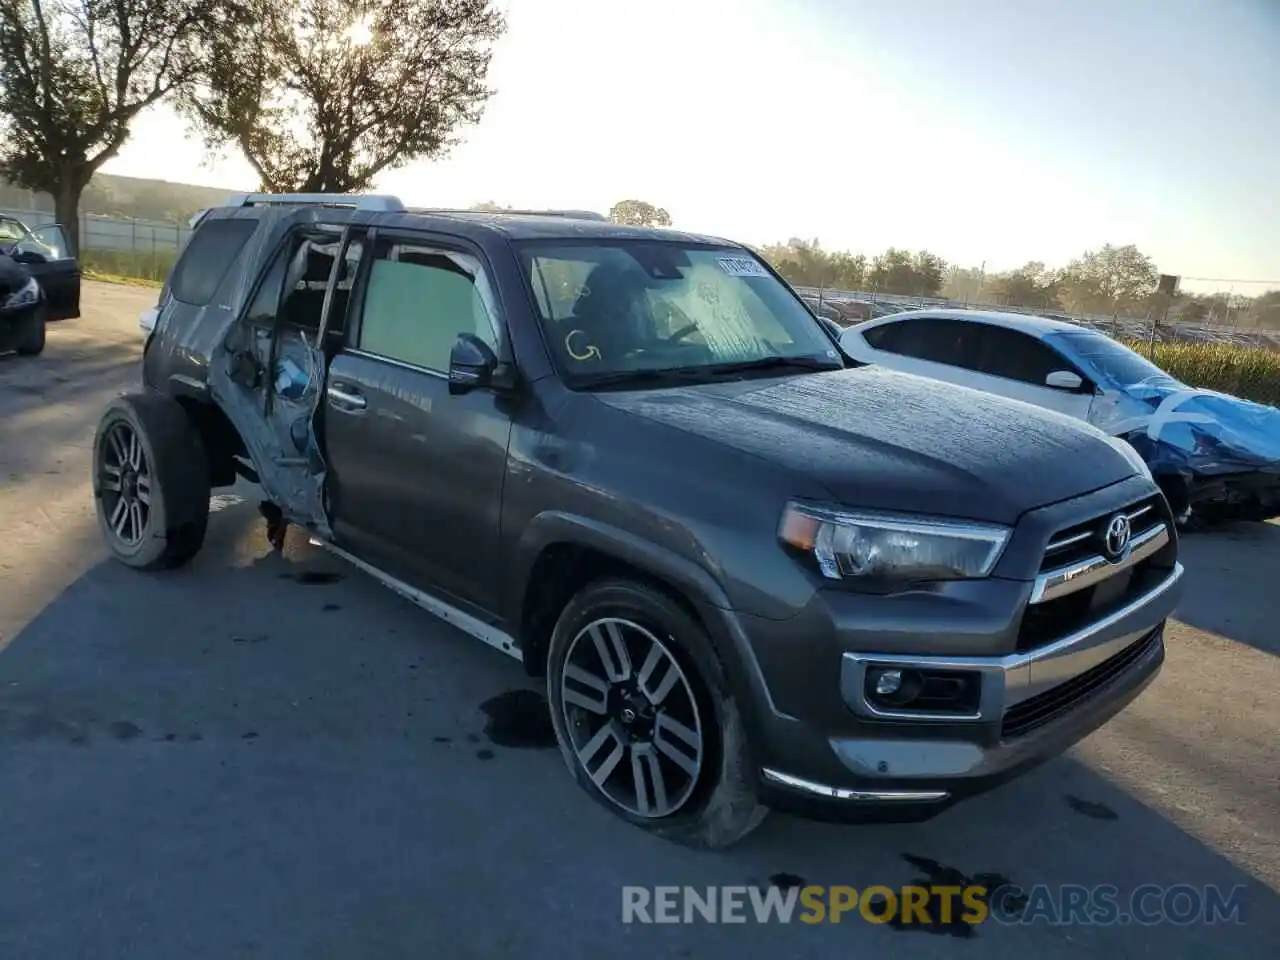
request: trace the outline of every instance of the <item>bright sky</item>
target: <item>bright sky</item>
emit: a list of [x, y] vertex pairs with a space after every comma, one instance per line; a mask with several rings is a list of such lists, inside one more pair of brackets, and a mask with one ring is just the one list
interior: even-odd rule
[[[489, 82], [498, 89], [481, 122], [449, 156], [385, 175], [377, 187], [418, 205], [463, 206], [486, 200], [523, 207], [609, 208], [617, 200], [637, 197], [667, 208], [678, 227], [755, 243], [816, 236], [825, 247], [876, 254], [889, 245], [931, 249], [956, 264], [1002, 271], [1034, 258], [1055, 265], [1106, 242], [1138, 244], [1167, 273], [1280, 281], [1280, 0], [645, 0], [498, 0], [510, 27], [496, 48]], [[133, 138], [106, 172], [233, 188], [253, 188], [256, 179], [239, 156], [211, 164], [172, 113], [160, 109], [136, 123]], [[1260, 294], [1266, 287], [1235, 284], [1236, 293]]]

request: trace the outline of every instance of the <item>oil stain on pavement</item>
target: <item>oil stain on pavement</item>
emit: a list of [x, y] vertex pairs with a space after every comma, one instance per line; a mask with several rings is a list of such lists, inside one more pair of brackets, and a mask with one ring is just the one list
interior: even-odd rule
[[493, 744], [503, 747], [534, 749], [555, 748], [556, 742], [547, 701], [543, 695], [533, 690], [518, 689], [502, 693], [481, 704], [480, 709], [488, 717], [484, 733]]
[[[975, 887], [985, 888], [986, 894], [977, 898], [993, 912], [998, 911], [1005, 915], [1017, 916], [1026, 908], [1027, 898], [1008, 877], [997, 873], [975, 873], [972, 877], [932, 859], [903, 853], [904, 859], [924, 875], [911, 881], [910, 885], [927, 888], [950, 887], [962, 890]], [[970, 909], [957, 893], [945, 907], [941, 897], [931, 896], [923, 906], [910, 912], [898, 908], [886, 925], [895, 930], [920, 932], [962, 938], [974, 938], [977, 934], [977, 925], [963, 919]], [[890, 906], [882, 899], [876, 906], [876, 913], [883, 914]]]
[[1073, 795], [1065, 794], [1065, 799], [1069, 807], [1074, 811], [1082, 815], [1096, 820], [1113, 821], [1119, 819], [1119, 815], [1109, 807], [1103, 804], [1082, 799]]

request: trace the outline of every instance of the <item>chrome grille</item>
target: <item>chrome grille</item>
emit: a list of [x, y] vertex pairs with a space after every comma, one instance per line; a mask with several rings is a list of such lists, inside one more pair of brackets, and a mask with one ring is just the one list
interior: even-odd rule
[[1061, 568], [1072, 563], [1101, 553], [1103, 532], [1109, 519], [1118, 512], [1124, 512], [1131, 524], [1132, 536], [1136, 539], [1153, 528], [1164, 524], [1159, 507], [1159, 496], [1152, 495], [1117, 511], [1110, 511], [1063, 529], [1054, 534], [1047, 545], [1040, 566], [1040, 572]]

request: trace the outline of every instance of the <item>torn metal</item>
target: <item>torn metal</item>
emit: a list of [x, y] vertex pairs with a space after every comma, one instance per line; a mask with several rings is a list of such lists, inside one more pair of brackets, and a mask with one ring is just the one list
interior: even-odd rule
[[333, 208], [263, 207], [211, 209], [201, 220], [254, 220], [256, 227], [223, 279], [214, 298], [204, 306], [184, 304], [165, 294], [159, 323], [166, 323], [173, 348], [195, 358], [207, 358], [207, 390], [238, 432], [265, 496], [278, 506], [287, 520], [329, 538], [332, 534], [325, 497], [326, 465], [317, 435], [316, 418], [323, 395], [327, 361], [322, 340], [323, 310], [344, 311], [355, 271], [352, 259], [359, 251], [346, 251], [333, 297], [325, 294], [351, 212]]

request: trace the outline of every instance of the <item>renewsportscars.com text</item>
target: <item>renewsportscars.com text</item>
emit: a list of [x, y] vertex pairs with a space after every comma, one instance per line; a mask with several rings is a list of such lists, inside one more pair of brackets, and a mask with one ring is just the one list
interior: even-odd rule
[[1025, 888], [1011, 884], [993, 889], [982, 886], [822, 886], [812, 885], [792, 888], [744, 886], [697, 887], [667, 886], [622, 888], [622, 922], [627, 923], [792, 923], [817, 924], [846, 922], [889, 923], [903, 926], [958, 923], [976, 925], [992, 921], [1007, 925], [1153, 925], [1167, 923], [1178, 925], [1244, 923], [1244, 887], [1142, 885], [1124, 894], [1115, 885], [1036, 885]]

